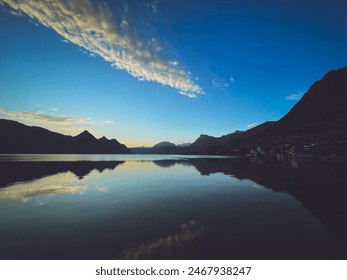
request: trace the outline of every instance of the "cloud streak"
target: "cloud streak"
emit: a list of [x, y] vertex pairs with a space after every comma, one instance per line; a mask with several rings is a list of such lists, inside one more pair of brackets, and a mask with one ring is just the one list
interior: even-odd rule
[[114, 122], [111, 120], [103, 120], [105, 121], [101, 121], [100, 124], [100, 125], [105, 126], [109, 126], [113, 124]]
[[[109, 10], [106, 5], [95, 5], [89, 0], [72, 0], [68, 1], [60, 0], [51, 1], [43, 0], [30, 1], [24, 0], [0, 0], [0, 4], [5, 3], [9, 5], [16, 13], [24, 13], [34, 20], [45, 26], [54, 30], [66, 40], [86, 50], [92, 54], [100, 56], [114, 67], [125, 71], [140, 80], [156, 82], [162, 85], [171, 87], [181, 92], [185, 92], [187, 97], [197, 97], [198, 94], [204, 94], [202, 88], [194, 82], [190, 75], [190, 73], [179, 67], [177, 63], [169, 60], [163, 57], [160, 52], [161, 48], [159, 44], [154, 38], [156, 44], [144, 44], [133, 36], [129, 28], [129, 22], [122, 18], [120, 15], [118, 19]], [[123, 23], [116, 26], [116, 19]]]
[[72, 125], [89, 124], [87, 125], [94, 124], [92, 120], [88, 118], [80, 118], [61, 116], [56, 116], [45, 114], [41, 112], [23, 112], [9, 111], [4, 109], [0, 109], [0, 117], [4, 118], [17, 120], [22, 121], [26, 121], [39, 122], [40, 124], [63, 125]]
[[300, 93], [298, 94], [291, 94], [285, 97], [286, 100], [292, 101], [296, 101], [300, 100], [303, 95], [304, 94]]
[[[104, 127], [110, 126], [114, 124], [114, 120], [108, 120], [96, 121], [91, 118], [81, 118], [68, 116], [56, 115], [51, 114], [53, 113], [35, 112], [25, 112], [11, 111], [0, 108], [0, 118], [12, 120], [20, 122], [30, 126], [39, 126], [54, 131], [64, 134], [75, 135], [86, 129], [90, 130], [95, 129], [101, 129]], [[58, 108], [51, 108], [50, 111], [58, 111]]]
[[224, 90], [228, 88], [230, 84], [231, 82], [231, 84], [235, 82], [235, 80], [233, 76], [230, 76], [227, 82], [224, 78], [220, 79], [212, 79], [212, 88], [218, 88]]
[[80, 118], [64, 116], [56, 116], [48, 114], [41, 112], [22, 112], [10, 111], [0, 108], [0, 118], [8, 119], [18, 121], [28, 125], [40, 126], [45, 128], [65, 134], [76, 134], [85, 128], [91, 125], [95, 124], [93, 120], [89, 118]]
[[259, 123], [252, 123], [250, 124], [249, 124], [246, 126], [248, 129], [253, 128], [259, 125]]

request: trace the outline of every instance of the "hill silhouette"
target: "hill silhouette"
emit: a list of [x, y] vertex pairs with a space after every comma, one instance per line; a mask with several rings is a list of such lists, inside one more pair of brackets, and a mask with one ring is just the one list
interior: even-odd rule
[[131, 148], [132, 151], [137, 154], [181, 154], [185, 152], [186, 151], [185, 146], [176, 145], [176, 144], [167, 141], [163, 141], [156, 144], [152, 147], [139, 147]]
[[120, 143], [115, 139], [109, 140], [105, 137], [98, 139], [96, 138], [86, 130], [74, 137], [64, 135], [42, 128], [28, 126], [15, 121], [10, 120], [0, 119], [0, 153], [35, 153], [68, 154], [129, 154], [134, 153], [124, 145]]

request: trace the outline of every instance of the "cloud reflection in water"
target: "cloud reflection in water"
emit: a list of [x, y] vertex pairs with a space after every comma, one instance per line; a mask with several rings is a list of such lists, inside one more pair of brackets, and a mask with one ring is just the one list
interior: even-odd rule
[[[35, 180], [24, 182], [15, 183], [7, 187], [0, 189], [0, 201], [18, 201], [27, 202], [30, 198], [43, 196], [47, 195], [51, 196], [67, 194], [82, 194], [87, 191], [90, 187], [84, 184], [81, 184], [79, 179], [76, 175], [69, 171], [69, 172], [60, 173]], [[108, 190], [102, 186], [96, 186], [92, 188], [96, 190], [96, 191], [105, 192]]]
[[143, 243], [137, 246], [132, 247], [125, 250], [121, 252], [117, 259], [162, 259], [169, 258], [173, 255], [194, 246], [194, 244], [204, 236], [206, 232], [204, 228], [200, 224], [198, 221], [193, 220], [185, 224], [181, 224], [180, 231], [172, 235], [162, 238], [149, 243]]

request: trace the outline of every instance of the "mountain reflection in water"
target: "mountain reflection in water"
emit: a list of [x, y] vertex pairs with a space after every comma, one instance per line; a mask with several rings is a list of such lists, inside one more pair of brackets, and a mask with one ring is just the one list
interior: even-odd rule
[[0, 160], [0, 221], [3, 226], [0, 230], [0, 258], [9, 259], [176, 259], [345, 259], [347, 255], [347, 227], [345, 223], [347, 212], [346, 198], [347, 192], [346, 162], [301, 160], [281, 161], [265, 159], [233, 158], [217, 158], [166, 156], [152, 159], [145, 156], [143, 158], [101, 161], [14, 161]]

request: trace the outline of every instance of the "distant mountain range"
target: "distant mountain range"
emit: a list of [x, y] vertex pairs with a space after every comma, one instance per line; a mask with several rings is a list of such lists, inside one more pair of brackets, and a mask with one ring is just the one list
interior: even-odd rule
[[105, 137], [98, 139], [96, 138], [86, 130], [74, 137], [60, 134], [43, 128], [27, 126], [15, 121], [0, 119], [0, 153], [37, 153], [68, 154], [129, 154], [134, 153], [124, 145], [120, 143], [115, 139], [109, 140]]
[[167, 141], [163, 141], [154, 145], [153, 147], [139, 147], [131, 148], [132, 151], [137, 154], [180, 154], [184, 153], [186, 149], [190, 144], [191, 143], [185, 143], [177, 145], [173, 143]]

